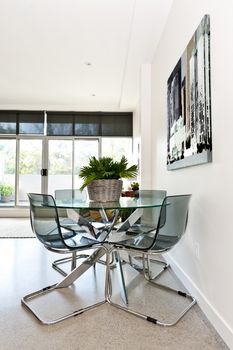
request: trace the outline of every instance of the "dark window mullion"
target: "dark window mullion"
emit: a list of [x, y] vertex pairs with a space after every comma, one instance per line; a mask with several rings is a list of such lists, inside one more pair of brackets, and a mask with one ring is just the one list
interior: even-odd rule
[[19, 133], [19, 112], [17, 112], [16, 115], [16, 135], [20, 134]]

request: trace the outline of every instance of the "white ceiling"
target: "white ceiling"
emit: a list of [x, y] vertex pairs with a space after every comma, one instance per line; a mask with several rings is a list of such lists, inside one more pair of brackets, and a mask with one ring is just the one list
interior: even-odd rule
[[[165, 24], [173, 0], [0, 0], [0, 105], [12, 107], [29, 106], [42, 108], [97, 109], [134, 109], [138, 99], [139, 76], [141, 64], [151, 62], [157, 45]], [[91, 61], [91, 65], [85, 64]]]

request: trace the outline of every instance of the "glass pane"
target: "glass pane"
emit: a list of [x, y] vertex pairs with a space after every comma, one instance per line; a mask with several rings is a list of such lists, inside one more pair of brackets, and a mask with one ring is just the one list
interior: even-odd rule
[[28, 205], [28, 200], [27, 193], [31, 192], [34, 193], [41, 193], [41, 174], [40, 174], [42, 166], [42, 140], [31, 140], [33, 139], [27, 140], [21, 139], [19, 146], [19, 184], [18, 205]]
[[116, 137], [112, 138], [108, 137], [103, 137], [102, 140], [102, 156], [107, 157], [113, 157], [114, 159], [119, 161], [124, 154], [128, 160], [129, 165], [131, 165], [132, 161], [132, 155], [133, 157], [132, 150], [132, 138], [122, 138]]
[[15, 169], [16, 147], [16, 140], [2, 139], [0, 142], [0, 187], [1, 191], [0, 196], [1, 197], [0, 206], [15, 206]]
[[98, 149], [99, 141], [97, 140], [75, 140], [74, 152], [74, 177], [75, 175], [74, 182], [74, 187], [78, 189], [79, 188], [81, 187], [82, 183], [82, 179], [79, 178], [79, 174], [80, 170], [81, 167], [87, 165], [91, 156], [96, 156], [94, 157], [98, 158]]
[[48, 193], [54, 195], [54, 191], [57, 189], [67, 189], [72, 188], [72, 140], [49, 140], [48, 151], [48, 159], [49, 163], [48, 172]]
[[[114, 159], [119, 161], [124, 154], [126, 158], [127, 158], [129, 166], [133, 164], [132, 142], [132, 138], [122, 138], [116, 137], [112, 138], [108, 137], [103, 137], [102, 140], [102, 156], [105, 157], [113, 157]], [[132, 181], [127, 179], [123, 179], [123, 185], [124, 189], [128, 189], [129, 186]]]

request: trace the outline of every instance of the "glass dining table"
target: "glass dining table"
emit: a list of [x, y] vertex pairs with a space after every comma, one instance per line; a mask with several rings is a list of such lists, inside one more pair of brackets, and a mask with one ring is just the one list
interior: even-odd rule
[[[93, 225], [94, 230], [90, 230], [90, 238], [98, 240], [99, 246], [89, 257], [89, 258], [71, 272], [62, 282], [58, 287], [65, 287], [69, 285], [79, 278], [82, 274], [104, 256], [106, 256], [106, 270], [107, 268], [105, 289], [106, 297], [106, 302], [108, 301], [109, 279], [108, 277], [112, 260], [111, 254], [112, 250], [112, 244], [109, 240], [109, 238], [113, 233], [115, 237], [122, 232], [128, 231], [143, 215], [145, 209], [156, 208], [159, 210], [166, 195], [166, 191], [161, 190], [140, 190], [138, 197], [121, 197], [118, 202], [94, 202], [87, 199], [66, 198], [56, 200], [56, 205], [58, 209], [64, 209], [73, 211], [92, 210], [99, 211], [101, 217], [102, 226], [96, 228], [94, 223], [82, 218], [82, 224], [86, 222], [87, 226]], [[123, 275], [121, 270], [121, 266], [115, 258], [114, 266], [119, 272], [122, 298], [127, 305], [127, 297]], [[129, 216], [118, 224], [119, 217], [123, 217], [124, 212], [130, 210]], [[109, 209], [113, 214], [110, 219], [107, 213]]]
[[[160, 208], [163, 200], [166, 195], [166, 191], [160, 190], [140, 190], [137, 197], [121, 197], [118, 202], [98, 202], [90, 201], [86, 196], [77, 198], [68, 197], [62, 199], [56, 200], [56, 204], [57, 208], [69, 210], [69, 209], [83, 211], [83, 210], [98, 211], [101, 217], [104, 226], [105, 224], [106, 236], [110, 233], [119, 217], [119, 213], [121, 213], [121, 224], [117, 226], [119, 226], [119, 230], [125, 230], [130, 227], [143, 215], [144, 209], [153, 208]], [[111, 219], [107, 214], [107, 210], [112, 212]], [[127, 212], [132, 214], [128, 215], [123, 215], [128, 213]], [[103, 225], [101, 230], [103, 232]], [[128, 217], [125, 219], [123, 218]]]
[[97, 202], [91, 201], [87, 198], [83, 197], [84, 198], [71, 198], [69, 197], [55, 201], [58, 208], [63, 208], [84, 209], [91, 209], [95, 210], [104, 209], [104, 210], [109, 209], [117, 210], [118, 209], [128, 209], [147, 208], [156, 207], [156, 206], [160, 207], [163, 200], [166, 194], [166, 191], [154, 190], [140, 190], [137, 197], [120, 197], [119, 202]]

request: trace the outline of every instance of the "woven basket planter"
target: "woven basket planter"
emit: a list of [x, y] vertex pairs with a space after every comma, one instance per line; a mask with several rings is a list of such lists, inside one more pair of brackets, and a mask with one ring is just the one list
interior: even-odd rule
[[119, 201], [121, 195], [122, 189], [122, 184], [123, 184], [122, 180], [106, 179], [102, 179], [100, 180], [93, 180], [87, 187], [88, 192], [89, 196], [89, 199], [96, 202], [112, 202]]

